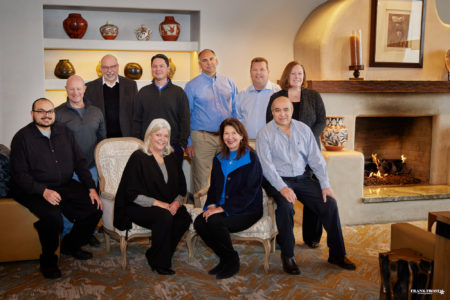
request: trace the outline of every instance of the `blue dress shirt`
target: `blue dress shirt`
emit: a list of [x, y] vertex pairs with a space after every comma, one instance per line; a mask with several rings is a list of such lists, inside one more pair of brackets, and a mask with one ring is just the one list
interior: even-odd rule
[[[235, 99], [238, 93], [237, 87], [231, 79], [221, 74], [216, 74], [214, 78], [202, 73], [187, 83], [185, 87], [185, 92], [188, 98], [190, 110], [191, 124], [191, 130], [201, 130], [213, 132], [217, 132], [222, 121], [231, 117], [236, 117], [235, 104]], [[189, 137], [188, 145], [192, 144]]]
[[249, 138], [255, 139], [259, 130], [266, 124], [266, 112], [268, 103], [272, 94], [279, 91], [281, 89], [278, 85], [268, 81], [264, 89], [256, 91], [252, 83], [246, 90], [239, 93], [236, 99], [236, 108], [237, 118], [245, 125]]
[[301, 175], [305, 172], [306, 165], [309, 165], [318, 179], [322, 189], [329, 188], [330, 186], [327, 173], [326, 164], [312, 131], [306, 124], [292, 119], [290, 125], [290, 138], [278, 127], [274, 120], [270, 121], [264, 128], [260, 130], [257, 136], [256, 147], [257, 151], [262, 167], [264, 176], [271, 184], [275, 188], [279, 191], [288, 185], [280, 177], [293, 177]]

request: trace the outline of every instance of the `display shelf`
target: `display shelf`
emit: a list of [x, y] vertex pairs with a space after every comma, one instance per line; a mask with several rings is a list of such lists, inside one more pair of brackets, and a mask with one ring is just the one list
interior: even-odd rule
[[450, 93], [450, 81], [405, 81], [383, 80], [312, 80], [308, 82], [308, 87], [322, 93]]
[[44, 49], [49, 50], [57, 49], [84, 50], [118, 50], [141, 51], [198, 51], [198, 42], [169, 41], [171, 42], [163, 41], [135, 41], [113, 40], [102, 40], [70, 39], [60, 39], [46, 38], [44, 41]]
[[[45, 80], [45, 90], [52, 91], [64, 91], [65, 89], [66, 80], [64, 79], [49, 79]], [[151, 84], [151, 81], [145, 80], [136, 80], [137, 85], [139, 90], [140, 89], [145, 86]], [[187, 82], [185, 81], [173, 81], [172, 83], [183, 88]], [[91, 80], [85, 80], [86, 83], [90, 81]]]

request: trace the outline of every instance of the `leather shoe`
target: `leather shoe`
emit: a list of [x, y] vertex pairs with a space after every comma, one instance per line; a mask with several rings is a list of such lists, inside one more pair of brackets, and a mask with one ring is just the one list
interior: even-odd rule
[[306, 245], [310, 248], [314, 249], [319, 247], [319, 243], [317, 242], [311, 241], [313, 242], [305, 242]]
[[93, 247], [97, 247], [96, 248], [100, 247], [100, 241], [93, 235], [92, 234], [88, 241], [88, 244]]
[[220, 272], [217, 273], [216, 278], [217, 279], [224, 279], [229, 278], [233, 276], [239, 272], [240, 265], [238, 260], [238, 262], [236, 263], [225, 264]]
[[64, 255], [69, 255], [79, 260], [87, 260], [92, 258], [94, 256], [90, 252], [82, 250], [81, 248], [73, 249], [62, 247], [61, 248], [61, 253], [66, 254]]
[[221, 272], [224, 267], [224, 264], [221, 260], [218, 265], [217, 265], [212, 269], [209, 271], [208, 270], [208, 274], [213, 275], [215, 275]]
[[282, 254], [281, 255], [281, 259], [283, 267], [283, 269], [286, 273], [294, 275], [298, 275], [301, 273], [296, 263], [294, 255], [293, 257], [287, 257]]
[[152, 270], [157, 272], [158, 274], [163, 275], [171, 275], [175, 274], [175, 271], [169, 268], [163, 268], [159, 267], [153, 268], [152, 266]]
[[40, 270], [41, 272], [45, 278], [52, 279], [60, 278], [61, 276], [61, 272], [57, 266], [56, 265], [52, 266], [48, 265], [42, 265], [41, 263]]
[[329, 263], [334, 264], [342, 268], [349, 270], [354, 270], [356, 269], [356, 265], [352, 262], [345, 256], [341, 257], [329, 257], [328, 260]]

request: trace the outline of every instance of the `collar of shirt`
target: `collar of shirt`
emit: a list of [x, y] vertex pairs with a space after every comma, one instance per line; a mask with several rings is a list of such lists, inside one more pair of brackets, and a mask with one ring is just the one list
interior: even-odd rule
[[158, 89], [160, 91], [163, 89], [171, 82], [170, 78], [167, 78], [167, 82], [162, 86], [157, 85], [154, 78], [152, 81], [153, 83]]
[[265, 86], [262, 90], [257, 90], [255, 89], [253, 84], [250, 85], [247, 90], [249, 91], [247, 92], [258, 92], [266, 90], [274, 90], [275, 87], [273, 83], [269, 80], [268, 81]]
[[109, 83], [105, 81], [104, 76], [102, 76], [102, 82], [104, 86], [105, 84], [109, 87], [112, 88], [117, 84], [119, 83], [119, 76], [117, 76], [116, 80], [112, 83], [114, 84], [109, 84]]
[[216, 80], [217, 74], [217, 73], [213, 76], [215, 77], [212, 77], [202, 72], [201, 75], [210, 81], [213, 82]]

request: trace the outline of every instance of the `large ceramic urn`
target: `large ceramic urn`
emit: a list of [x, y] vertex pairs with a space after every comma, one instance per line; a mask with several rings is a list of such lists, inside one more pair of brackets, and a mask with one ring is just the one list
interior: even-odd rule
[[321, 135], [321, 141], [327, 151], [339, 151], [343, 149], [345, 144], [348, 139], [348, 131], [346, 126], [344, 125], [343, 120], [344, 118], [340, 116], [330, 116], [326, 118], [326, 126], [324, 130]]
[[70, 38], [79, 39], [81, 39], [84, 35], [86, 31], [88, 26], [88, 22], [79, 14], [75, 13], [71, 13], [63, 22], [63, 26], [65, 31]]
[[75, 74], [75, 69], [71, 62], [67, 59], [61, 59], [57, 64], [55, 67], [54, 74], [57, 78], [64, 79], [66, 79]]
[[166, 16], [165, 19], [159, 26], [160, 35], [164, 41], [175, 41], [178, 39], [180, 32], [180, 23], [176, 22], [173, 16]]
[[143, 69], [142, 68], [138, 63], [130, 62], [129, 64], [128, 62], [124, 68], [124, 76], [130, 79], [136, 80], [140, 79], [143, 73]]

